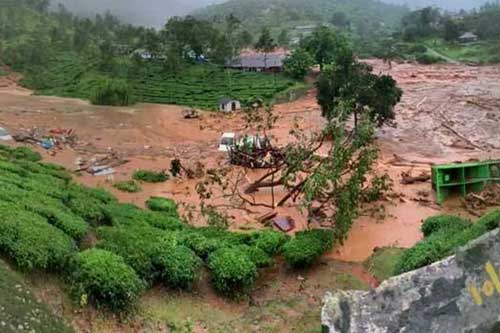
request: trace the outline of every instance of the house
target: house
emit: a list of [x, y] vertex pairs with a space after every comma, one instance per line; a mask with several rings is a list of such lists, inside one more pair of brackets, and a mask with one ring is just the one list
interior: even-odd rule
[[283, 72], [283, 62], [287, 55], [283, 53], [271, 53], [267, 54], [259, 53], [249, 54], [241, 55], [228, 63], [226, 67], [239, 70], [259, 72]]
[[219, 111], [227, 113], [238, 111], [241, 109], [241, 105], [240, 101], [228, 97], [224, 97], [219, 100]]
[[477, 35], [471, 32], [466, 32], [458, 38], [459, 42], [462, 43], [470, 43], [478, 41], [478, 39], [479, 39]]
[[154, 58], [152, 53], [148, 51], [145, 49], [137, 49], [132, 52], [132, 56], [137, 57], [138, 57], [143, 60], [151, 60]]

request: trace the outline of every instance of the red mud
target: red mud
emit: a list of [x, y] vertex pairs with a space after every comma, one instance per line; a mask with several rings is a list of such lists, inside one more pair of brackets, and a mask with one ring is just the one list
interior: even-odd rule
[[[500, 97], [500, 67], [470, 67], [462, 65], [423, 66], [410, 64], [397, 64], [390, 70], [380, 62], [369, 60], [377, 72], [390, 72], [404, 91], [403, 100], [397, 108], [396, 127], [386, 126], [379, 130], [377, 143], [382, 152], [376, 168], [379, 174], [387, 172], [393, 180], [396, 199], [378, 204], [385, 207], [385, 212], [365, 212], [356, 221], [344, 245], [336, 248], [328, 257], [346, 261], [362, 261], [371, 255], [374, 248], [393, 245], [409, 247], [421, 239], [420, 226], [422, 219], [440, 212], [455, 212], [461, 207], [455, 202], [447, 203], [443, 208], [432, 204], [434, 199], [430, 184], [399, 185], [401, 172], [412, 169], [414, 173], [429, 171], [432, 163], [463, 161], [473, 158], [500, 158], [500, 140], [497, 134], [500, 115], [497, 111]], [[200, 161], [207, 169], [228, 165], [224, 154], [217, 152], [218, 139], [223, 132], [245, 133], [243, 116], [239, 115], [227, 116], [205, 112], [201, 119], [183, 120], [181, 107], [163, 105], [141, 104], [131, 107], [97, 107], [80, 100], [52, 97], [30, 96], [28, 90], [9, 84], [0, 88], [0, 125], [14, 133], [23, 128], [39, 127], [47, 130], [54, 127], [74, 128], [81, 143], [76, 150], [66, 149], [55, 156], [43, 155], [47, 160], [74, 169], [76, 157], [91, 158], [93, 154], [114, 150], [130, 159], [130, 163], [116, 168], [116, 173], [112, 178], [94, 177], [84, 174], [75, 178], [86, 185], [108, 187], [120, 200], [141, 205], [151, 195], [168, 196], [182, 203], [184, 213], [189, 211], [189, 206], [198, 206], [200, 202], [194, 189], [198, 180], [176, 179], [157, 185], [142, 185], [143, 191], [136, 194], [128, 194], [116, 191], [110, 186], [113, 181], [130, 179], [131, 173], [140, 168], [161, 170], [168, 169], [173, 158], [179, 158], [189, 167]], [[315, 91], [311, 90], [307, 95], [292, 103], [277, 105], [275, 109], [280, 118], [272, 132], [278, 143], [290, 142], [289, 131], [296, 122], [304, 133], [320, 128], [324, 122], [315, 99]], [[270, 210], [262, 207], [248, 207], [252, 212], [237, 210], [225, 211], [234, 218], [233, 229], [260, 228], [254, 218]], [[306, 227], [306, 219], [294, 204], [278, 209], [279, 214], [292, 216], [297, 222], [299, 230]], [[269, 201], [271, 193], [262, 189], [256, 196], [256, 200]], [[409, 162], [404, 166], [394, 166], [394, 154]], [[190, 223], [203, 226], [204, 221], [196, 212]], [[423, 193], [427, 193], [429, 204], [419, 202]], [[249, 173], [249, 181], [257, 178], [258, 172]]]

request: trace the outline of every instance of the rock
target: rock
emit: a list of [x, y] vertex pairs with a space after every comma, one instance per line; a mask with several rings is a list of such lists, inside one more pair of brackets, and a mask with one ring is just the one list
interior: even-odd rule
[[500, 279], [500, 230], [495, 230], [459, 249], [455, 255], [429, 266], [387, 280], [376, 289], [368, 291], [338, 291], [326, 294], [322, 311], [323, 332], [360, 333], [404, 332], [409, 333], [432, 332], [500, 332]]

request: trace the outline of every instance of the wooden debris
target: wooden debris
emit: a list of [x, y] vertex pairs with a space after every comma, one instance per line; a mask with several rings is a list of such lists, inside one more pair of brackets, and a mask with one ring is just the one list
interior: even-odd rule
[[426, 182], [430, 180], [431, 178], [430, 174], [423, 172], [420, 175], [416, 176], [412, 176], [411, 171], [409, 172], [403, 172], [401, 175], [402, 179], [401, 180], [401, 184], [407, 185], [422, 182]]

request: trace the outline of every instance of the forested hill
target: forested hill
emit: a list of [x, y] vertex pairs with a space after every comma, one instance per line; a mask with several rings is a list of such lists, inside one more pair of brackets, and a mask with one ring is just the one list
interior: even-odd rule
[[263, 26], [276, 27], [293, 27], [300, 24], [313, 23], [330, 23], [335, 13], [344, 13], [352, 24], [368, 23], [375, 22], [390, 25], [399, 23], [402, 17], [408, 10], [405, 6], [395, 5], [372, 0], [231, 0], [224, 3], [207, 7], [193, 13], [202, 17], [222, 17], [232, 14], [242, 21], [245, 26], [252, 30], [256, 30]]

